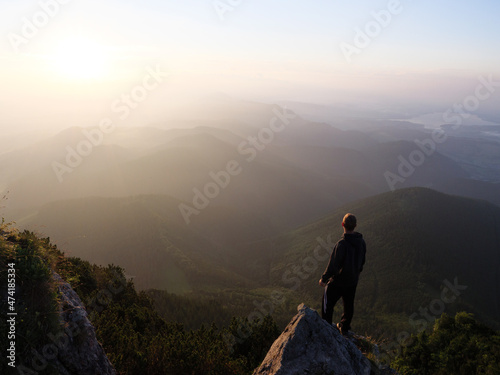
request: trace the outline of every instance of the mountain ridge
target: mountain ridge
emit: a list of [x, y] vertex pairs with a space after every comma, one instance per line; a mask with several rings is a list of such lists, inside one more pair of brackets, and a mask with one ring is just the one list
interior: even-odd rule
[[[58, 203], [58, 211], [53, 204], [46, 213], [29, 219], [32, 225], [36, 222], [44, 225], [42, 229], [72, 254], [103, 263], [123, 264], [141, 289], [153, 288], [182, 293], [230, 288], [283, 288], [294, 295], [293, 300], [301, 299], [316, 308], [321, 296], [315, 281], [325, 266], [333, 245], [341, 235], [340, 221], [345, 212], [353, 212], [358, 216], [359, 230], [366, 238], [368, 245], [367, 267], [361, 279], [358, 294], [361, 316], [395, 314], [397, 323], [393, 329], [410, 329], [408, 317], [440, 296], [440, 291], [446, 286], [445, 281], [469, 287], [451, 304], [445, 304], [446, 309], [471, 311], [490, 325], [496, 326], [499, 306], [498, 295], [500, 284], [495, 275], [500, 266], [500, 247], [497, 236], [500, 231], [500, 208], [488, 202], [449, 195], [425, 188], [409, 188], [358, 200], [333, 211], [328, 215], [293, 230], [277, 227], [260, 216], [252, 217], [250, 212], [243, 220], [240, 212], [212, 205], [187, 227], [178, 211], [179, 200], [161, 196], [139, 196], [135, 198], [98, 198]], [[79, 212], [79, 220], [63, 221], [66, 204], [74, 205], [73, 212]], [[94, 217], [109, 218], [103, 228]], [[121, 217], [121, 223], [110, 225], [115, 217]], [[158, 282], [152, 277], [151, 266], [155, 271]], [[475, 240], [478, 248], [467, 248]], [[362, 329], [371, 323], [362, 320]], [[483, 233], [479, 240], [476, 233]]]
[[[427, 188], [409, 188], [387, 193], [353, 202], [314, 222], [260, 244], [263, 250], [260, 265], [268, 264], [265, 274], [252, 269], [248, 271], [272, 284], [291, 288], [313, 306], [317, 308], [320, 298], [316, 280], [326, 266], [328, 256], [320, 243], [327, 243], [330, 249], [342, 234], [340, 223], [345, 212], [355, 213], [358, 218], [358, 229], [364, 236], [368, 245], [367, 262], [358, 287], [358, 307], [364, 315], [374, 311], [398, 314], [402, 317], [414, 314], [421, 317], [418, 309], [428, 307], [433, 300], [441, 300], [441, 291], [449, 282], [466, 285], [467, 289], [451, 304], [438, 304], [452, 312], [462, 309], [473, 312], [487, 323], [499, 328], [500, 279], [497, 275], [500, 268], [500, 208], [486, 201], [450, 196]], [[403, 320], [396, 324], [402, 330], [409, 330], [411, 325]], [[242, 258], [242, 264], [250, 264], [248, 258]], [[367, 328], [370, 322], [363, 322], [363, 327]]]

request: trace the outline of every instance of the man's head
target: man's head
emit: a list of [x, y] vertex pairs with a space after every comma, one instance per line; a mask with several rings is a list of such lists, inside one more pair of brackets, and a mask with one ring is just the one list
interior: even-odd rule
[[357, 224], [357, 220], [355, 216], [353, 214], [349, 213], [347, 213], [344, 217], [342, 223], [342, 225], [347, 232], [351, 232], [355, 229]]

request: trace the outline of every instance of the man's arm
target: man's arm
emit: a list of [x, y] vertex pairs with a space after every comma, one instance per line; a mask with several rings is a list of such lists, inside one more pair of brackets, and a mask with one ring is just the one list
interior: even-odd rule
[[366, 242], [364, 242], [363, 245], [363, 261], [361, 263], [361, 270], [360, 268], [359, 272], [363, 271], [363, 266], [365, 265], [366, 257]]
[[360, 270], [360, 272], [362, 272], [366, 259], [366, 243], [364, 243], [363, 246], [362, 260]]
[[321, 286], [325, 286], [330, 278], [338, 274], [342, 268], [345, 257], [345, 248], [339, 244], [337, 244], [332, 252], [329, 263], [324, 273], [321, 278], [319, 283]]

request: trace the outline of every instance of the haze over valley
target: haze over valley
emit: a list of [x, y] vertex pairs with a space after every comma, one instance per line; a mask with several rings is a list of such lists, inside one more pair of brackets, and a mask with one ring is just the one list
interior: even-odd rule
[[[452, 210], [464, 213], [457, 225], [446, 224], [446, 237], [478, 231], [464, 208], [468, 205], [488, 205], [493, 221], [498, 216], [500, 172], [500, 139], [490, 135], [500, 132], [499, 126], [457, 126], [446, 124], [439, 128], [428, 128], [421, 124], [387, 120], [366, 120], [352, 130], [343, 130], [327, 123], [309, 121], [287, 107], [215, 96], [193, 105], [193, 114], [178, 120], [179, 128], [159, 125], [121, 128], [71, 127], [43, 140], [0, 156], [7, 200], [3, 204], [4, 216], [19, 226], [47, 236], [68, 254], [100, 264], [122, 265], [139, 289], [159, 289], [174, 293], [240, 287], [250, 290], [257, 288], [291, 288], [283, 275], [290, 258], [284, 254], [292, 247], [299, 266], [320, 237], [337, 233], [335, 224], [350, 207], [359, 207], [365, 222], [360, 229], [371, 233], [373, 244], [386, 224], [389, 233], [404, 231], [406, 240], [396, 245], [392, 239], [372, 247], [372, 265], [367, 272], [385, 272], [376, 267], [379, 252], [398, 251], [408, 263], [414, 241], [422, 241], [422, 248], [433, 247], [437, 233], [427, 238], [425, 227], [441, 228], [446, 220], [457, 219]], [[491, 272], [499, 269], [497, 231], [493, 229], [487, 233]], [[296, 238], [295, 232], [334, 213], [336, 218], [313, 235]], [[401, 227], [382, 214], [393, 204], [409, 223]], [[451, 201], [441, 207], [443, 218], [426, 212], [440, 205], [423, 199], [433, 190], [437, 201]], [[446, 260], [448, 251], [461, 253], [456, 247], [444, 244], [435, 251]], [[459, 268], [452, 268], [447, 272], [437, 268], [443, 279], [455, 277]], [[317, 275], [310, 274], [303, 285], [313, 283]], [[314, 271], [319, 274], [324, 264], [317, 263]], [[416, 194], [412, 203], [404, 191]], [[414, 186], [431, 190], [405, 190]], [[409, 282], [406, 287], [410, 292], [416, 286]], [[440, 199], [437, 192], [451, 194]], [[472, 200], [456, 199], [451, 196], [467, 197]], [[307, 297], [315, 295], [312, 286]], [[379, 208], [366, 209], [371, 204]]]
[[0, 79], [0, 245], [7, 241], [7, 226], [48, 239], [80, 270], [69, 281], [81, 293], [92, 295], [84, 286], [93, 277], [100, 281], [106, 279], [96, 266], [117, 265], [161, 318], [193, 330], [215, 323], [226, 328], [235, 314], [244, 318], [270, 314], [281, 331], [302, 303], [319, 311], [323, 290], [317, 286], [335, 244], [342, 234], [341, 219], [348, 211], [355, 214], [369, 251], [356, 296], [355, 330], [376, 339], [395, 340], [402, 333], [421, 333], [444, 313], [471, 312], [479, 322], [500, 330], [500, 67], [498, 4], [485, 0], [474, 4], [443, 1], [433, 5], [402, 1], [312, 2], [278, 0], [273, 2], [187, 1], [105, 2], [48, 0], [35, 4], [24, 1], [1, 4]]

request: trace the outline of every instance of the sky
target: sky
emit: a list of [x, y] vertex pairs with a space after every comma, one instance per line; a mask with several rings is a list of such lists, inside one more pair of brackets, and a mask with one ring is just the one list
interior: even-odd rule
[[[0, 128], [5, 132], [29, 129], [35, 131], [56, 131], [69, 126], [92, 126], [111, 113], [123, 115], [129, 124], [146, 125], [161, 119], [162, 114], [197, 96], [222, 93], [238, 98], [269, 102], [284, 101], [367, 107], [396, 112], [406, 118], [431, 116], [444, 111], [474, 93], [481, 77], [500, 80], [500, 1], [435, 0], [346, 1], [334, 0], [106, 0], [0, 0]], [[473, 116], [479, 121], [499, 123], [500, 89], [484, 102]], [[127, 104], [130, 114], [123, 106], [123, 94], [136, 98]]]

